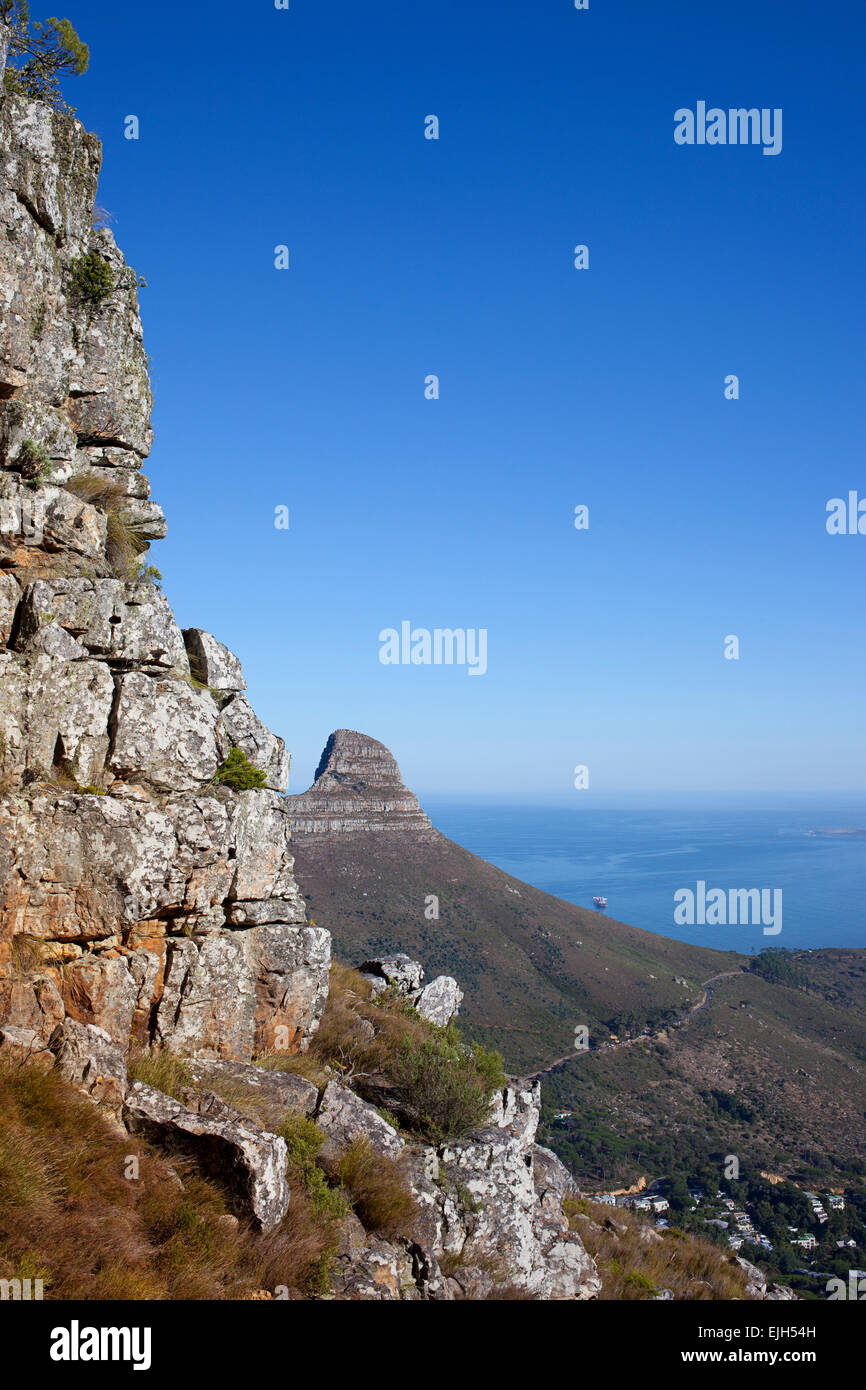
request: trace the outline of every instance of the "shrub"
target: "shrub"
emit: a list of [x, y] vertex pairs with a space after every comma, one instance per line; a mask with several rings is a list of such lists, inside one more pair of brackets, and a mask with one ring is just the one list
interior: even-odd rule
[[411, 1237], [418, 1213], [405, 1173], [399, 1162], [384, 1154], [375, 1154], [366, 1138], [360, 1138], [350, 1146], [339, 1162], [338, 1175], [350, 1198], [353, 1207], [365, 1228], [384, 1238]]
[[21, 445], [16, 460], [16, 465], [21, 475], [25, 480], [34, 481], [45, 478], [51, 471], [53, 465], [45, 448], [40, 444], [27, 438]]
[[145, 565], [143, 560], [139, 560], [130, 575], [130, 581], [135, 583], [144, 584], [157, 590], [161, 589], [161, 585], [163, 577], [158, 568], [152, 565]]
[[71, 297], [77, 304], [95, 308], [113, 292], [116, 283], [114, 274], [109, 265], [97, 252], [93, 251], [86, 256], [74, 259], [71, 263], [69, 269], [71, 284]]
[[287, 1116], [278, 1131], [287, 1144], [287, 1162], [290, 1178], [302, 1184], [315, 1214], [330, 1221], [341, 1221], [348, 1213], [349, 1207], [342, 1190], [330, 1186], [323, 1171], [317, 1164], [316, 1160], [324, 1142], [325, 1135], [308, 1116]]
[[254, 766], [239, 747], [232, 747], [228, 757], [218, 770], [214, 778], [215, 783], [226, 786], [236, 791], [241, 791], [265, 788], [266, 774]]
[[0, 0], [0, 21], [10, 26], [10, 58], [21, 61], [21, 66], [8, 68], [4, 76], [4, 85], [7, 91], [16, 92], [31, 100], [45, 101], [57, 111], [67, 111], [71, 109], [63, 99], [59, 88], [59, 76], [66, 73], [80, 75], [87, 71], [89, 63], [89, 51], [68, 19], [49, 18], [45, 23], [30, 21], [28, 0]]
[[488, 1052], [477, 1043], [468, 1049], [462, 1042], [458, 1030], [451, 1025], [420, 1041], [406, 1040], [398, 1053], [393, 1070], [393, 1081], [414, 1118], [414, 1125], [431, 1143], [438, 1144], [454, 1138], [487, 1120], [494, 1091], [504, 1086], [506, 1080], [500, 1054]]

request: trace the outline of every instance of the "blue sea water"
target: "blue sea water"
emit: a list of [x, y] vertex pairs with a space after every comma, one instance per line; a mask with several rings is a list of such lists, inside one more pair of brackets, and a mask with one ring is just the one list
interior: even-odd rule
[[[830, 827], [866, 827], [866, 800], [810, 801], [777, 807], [744, 809], [681, 805], [654, 809], [573, 808], [470, 803], [426, 798], [422, 803], [441, 832], [515, 877], [579, 905], [593, 908], [593, 895], [606, 895], [610, 917], [680, 940], [720, 948], [752, 952], [767, 948], [866, 947], [866, 838], [816, 836], [815, 829]], [[710, 888], [782, 889], [782, 932], [765, 936], [761, 925], [677, 925], [674, 920], [674, 892], [683, 888], [695, 889], [700, 879]]]

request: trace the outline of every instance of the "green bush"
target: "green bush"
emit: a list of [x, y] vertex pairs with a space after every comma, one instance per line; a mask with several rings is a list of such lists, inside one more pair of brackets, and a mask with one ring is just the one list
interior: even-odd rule
[[53, 17], [44, 22], [30, 21], [28, 0], [0, 0], [0, 20], [10, 28], [9, 57], [16, 66], [10, 65], [4, 75], [4, 90], [22, 95], [29, 100], [43, 100], [59, 112], [71, 110], [60, 93], [59, 78], [62, 74], [80, 75], [88, 70], [90, 49], [81, 40], [70, 21]]
[[29, 481], [36, 481], [44, 478], [52, 471], [52, 462], [45, 448], [32, 440], [26, 439], [22, 444], [17, 456], [16, 465], [22, 477]]
[[75, 302], [96, 308], [115, 288], [115, 278], [110, 266], [95, 250], [84, 257], [76, 258], [71, 262], [69, 271], [71, 282], [72, 297]]
[[408, 1039], [400, 1049], [395, 1060], [392, 1076], [401, 1097], [413, 1119], [413, 1126], [432, 1143], [438, 1144], [457, 1137], [468, 1130], [486, 1123], [494, 1093], [506, 1084], [501, 1056], [497, 1053], [488, 1052], [478, 1043], [467, 1049], [453, 1024], [420, 1041]]
[[233, 746], [228, 757], [218, 770], [214, 779], [215, 783], [226, 786], [236, 791], [241, 791], [265, 788], [266, 774], [252, 764], [240, 748]]
[[349, 1204], [341, 1188], [330, 1186], [323, 1171], [316, 1163], [317, 1156], [324, 1142], [325, 1135], [309, 1117], [293, 1115], [286, 1118], [277, 1133], [285, 1140], [287, 1148], [287, 1166], [291, 1180], [302, 1184], [314, 1214], [326, 1220], [341, 1221], [350, 1212]]

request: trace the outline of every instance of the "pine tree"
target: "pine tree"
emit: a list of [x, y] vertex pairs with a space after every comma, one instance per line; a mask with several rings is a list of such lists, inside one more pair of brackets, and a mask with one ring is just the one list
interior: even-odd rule
[[4, 80], [7, 90], [16, 91], [29, 99], [47, 102], [56, 110], [70, 110], [61, 93], [59, 79], [63, 74], [82, 75], [89, 66], [89, 49], [82, 41], [69, 20], [52, 17], [45, 22], [31, 21], [28, 0], [0, 0], [0, 19], [10, 30], [9, 54], [15, 65], [7, 68]]

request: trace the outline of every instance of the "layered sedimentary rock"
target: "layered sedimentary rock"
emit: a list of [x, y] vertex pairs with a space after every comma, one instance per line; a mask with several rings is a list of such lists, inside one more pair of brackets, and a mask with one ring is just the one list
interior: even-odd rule
[[317, 769], [314, 784], [307, 792], [288, 798], [295, 832], [306, 836], [326, 836], [332, 833], [409, 831], [434, 838], [436, 834], [415, 795], [405, 787], [397, 763], [387, 748], [377, 740], [351, 730], [336, 730], [329, 738]]
[[[289, 759], [283, 742], [259, 721], [246, 697], [240, 661], [211, 635], [195, 627], [183, 633], [140, 556], [166, 528], [140, 469], [152, 446], [150, 386], [138, 304], [138, 281], [106, 229], [93, 229], [101, 147], [74, 118], [8, 93], [0, 97], [0, 817], [0, 1026], [29, 1030], [45, 1043], [62, 1023], [101, 1028], [124, 1049], [132, 1039], [196, 1057], [246, 1060], [263, 1049], [304, 1050], [315, 1030], [327, 995], [330, 936], [306, 923], [304, 902], [294, 879], [285, 791]], [[239, 748], [264, 777], [264, 789], [238, 792], [213, 780], [232, 748]]]

